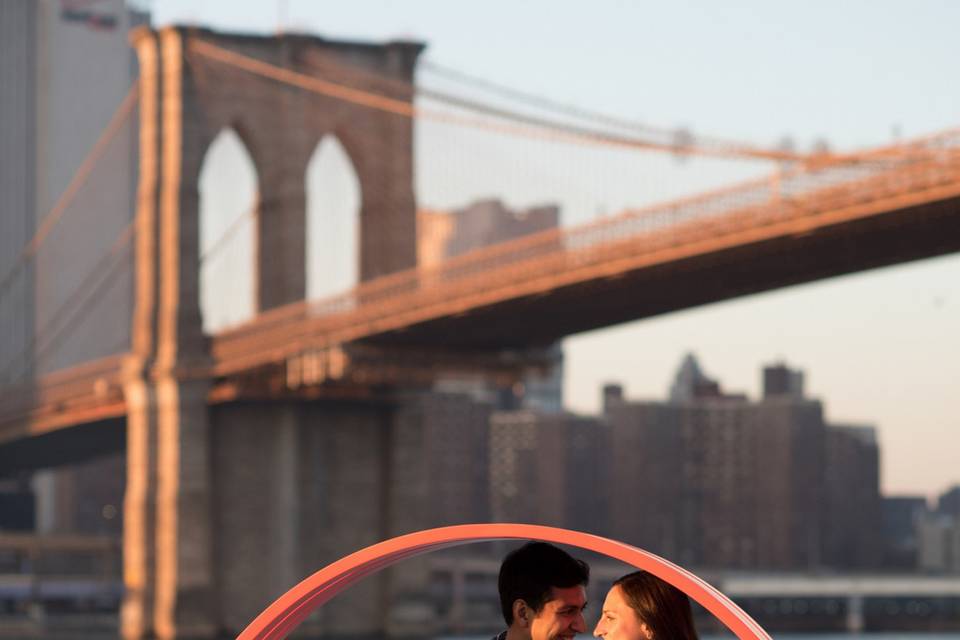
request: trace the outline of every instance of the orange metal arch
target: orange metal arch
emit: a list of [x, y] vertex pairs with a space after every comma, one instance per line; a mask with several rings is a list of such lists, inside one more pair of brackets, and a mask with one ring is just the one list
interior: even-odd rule
[[362, 578], [404, 559], [443, 548], [481, 541], [512, 539], [532, 539], [573, 546], [608, 556], [649, 572], [680, 589], [715, 616], [741, 640], [770, 640], [770, 636], [747, 614], [718, 590], [688, 571], [658, 556], [623, 543], [590, 534], [539, 525], [497, 523], [464, 525], [437, 528], [404, 535], [362, 549], [327, 566], [296, 585], [267, 608], [238, 636], [238, 640], [279, 640], [291, 632], [315, 609]]

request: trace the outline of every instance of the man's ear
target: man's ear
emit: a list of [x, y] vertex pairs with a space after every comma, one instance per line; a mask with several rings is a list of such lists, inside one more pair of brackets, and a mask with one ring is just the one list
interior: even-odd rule
[[524, 600], [520, 599], [515, 599], [512, 609], [514, 622], [522, 628], [528, 628], [530, 624], [530, 610]]

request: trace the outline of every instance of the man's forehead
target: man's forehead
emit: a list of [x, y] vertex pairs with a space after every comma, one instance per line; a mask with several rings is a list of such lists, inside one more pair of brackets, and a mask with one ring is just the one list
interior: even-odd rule
[[554, 606], [558, 608], [571, 605], [581, 607], [586, 603], [586, 593], [584, 585], [576, 585], [578, 586], [563, 588], [555, 587], [551, 587], [550, 593], [550, 597], [546, 604]]

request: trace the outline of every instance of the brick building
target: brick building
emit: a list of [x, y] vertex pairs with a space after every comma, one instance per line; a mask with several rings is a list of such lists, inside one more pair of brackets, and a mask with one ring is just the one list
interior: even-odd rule
[[881, 501], [882, 543], [882, 564], [886, 570], [905, 571], [913, 570], [917, 564], [917, 539], [916, 530], [918, 521], [928, 512], [926, 497], [917, 495], [901, 495], [897, 496], [884, 496]]
[[605, 459], [609, 450], [608, 429], [599, 419], [566, 414], [552, 414], [529, 411], [496, 412], [491, 416], [489, 446], [491, 514], [493, 521], [532, 523], [563, 527], [601, 534], [607, 532], [608, 508], [605, 489], [609, 484]]
[[397, 534], [431, 527], [488, 521], [490, 515], [488, 445], [489, 422], [494, 407], [491, 401], [460, 393], [433, 393], [414, 394], [403, 404], [392, 434], [395, 475], [393, 482], [393, 491], [407, 493], [407, 499], [402, 502], [411, 506], [397, 514]]
[[[718, 383], [704, 374], [693, 356], [686, 357], [671, 388], [669, 401], [629, 402], [611, 389], [605, 390], [605, 418], [610, 425], [611, 457], [611, 528], [614, 536], [690, 566], [754, 569], [802, 570], [829, 564], [863, 566], [877, 563], [875, 533], [879, 519], [879, 489], [876, 445], [869, 428], [835, 427], [824, 424], [822, 404], [803, 395], [802, 374], [777, 364], [764, 370], [764, 397], [753, 403], [742, 394], [725, 394]], [[624, 495], [631, 495], [635, 508], [620, 508]], [[853, 557], [843, 557], [843, 549], [858, 547]], [[857, 510], [843, 510], [855, 501]]]
[[65, 191], [137, 79], [137, 61], [126, 37], [130, 28], [147, 21], [144, 14], [131, 11], [123, 0], [106, 0], [75, 9], [65, 3], [7, 0], [0, 5], [0, 155], [0, 271], [7, 279], [0, 307], [0, 383], [9, 384], [124, 350], [129, 344], [132, 297], [131, 258], [128, 250], [117, 253], [116, 265], [98, 292], [96, 309], [81, 317], [74, 313], [79, 301], [72, 297], [133, 217], [137, 175], [138, 128], [135, 112], [126, 118], [30, 262], [17, 267], [21, 253]]
[[882, 558], [882, 501], [877, 488], [879, 484], [879, 450], [875, 428], [866, 426], [834, 425], [827, 428], [826, 469], [826, 485], [828, 489], [826, 497], [825, 563], [833, 567], [852, 569], [874, 568], [880, 566]]
[[917, 553], [917, 569], [925, 573], [938, 574], [960, 574], [960, 518], [936, 512], [930, 512], [923, 515], [916, 521]]
[[960, 519], [960, 485], [954, 485], [946, 490], [938, 496], [937, 509], [940, 514], [954, 516]]

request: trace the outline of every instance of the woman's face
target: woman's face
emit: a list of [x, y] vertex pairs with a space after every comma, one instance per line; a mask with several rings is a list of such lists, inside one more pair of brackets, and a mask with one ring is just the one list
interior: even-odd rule
[[604, 602], [600, 618], [592, 635], [605, 640], [653, 640], [653, 634], [647, 626], [639, 620], [635, 612], [627, 603], [619, 586], [614, 586], [608, 593]]

